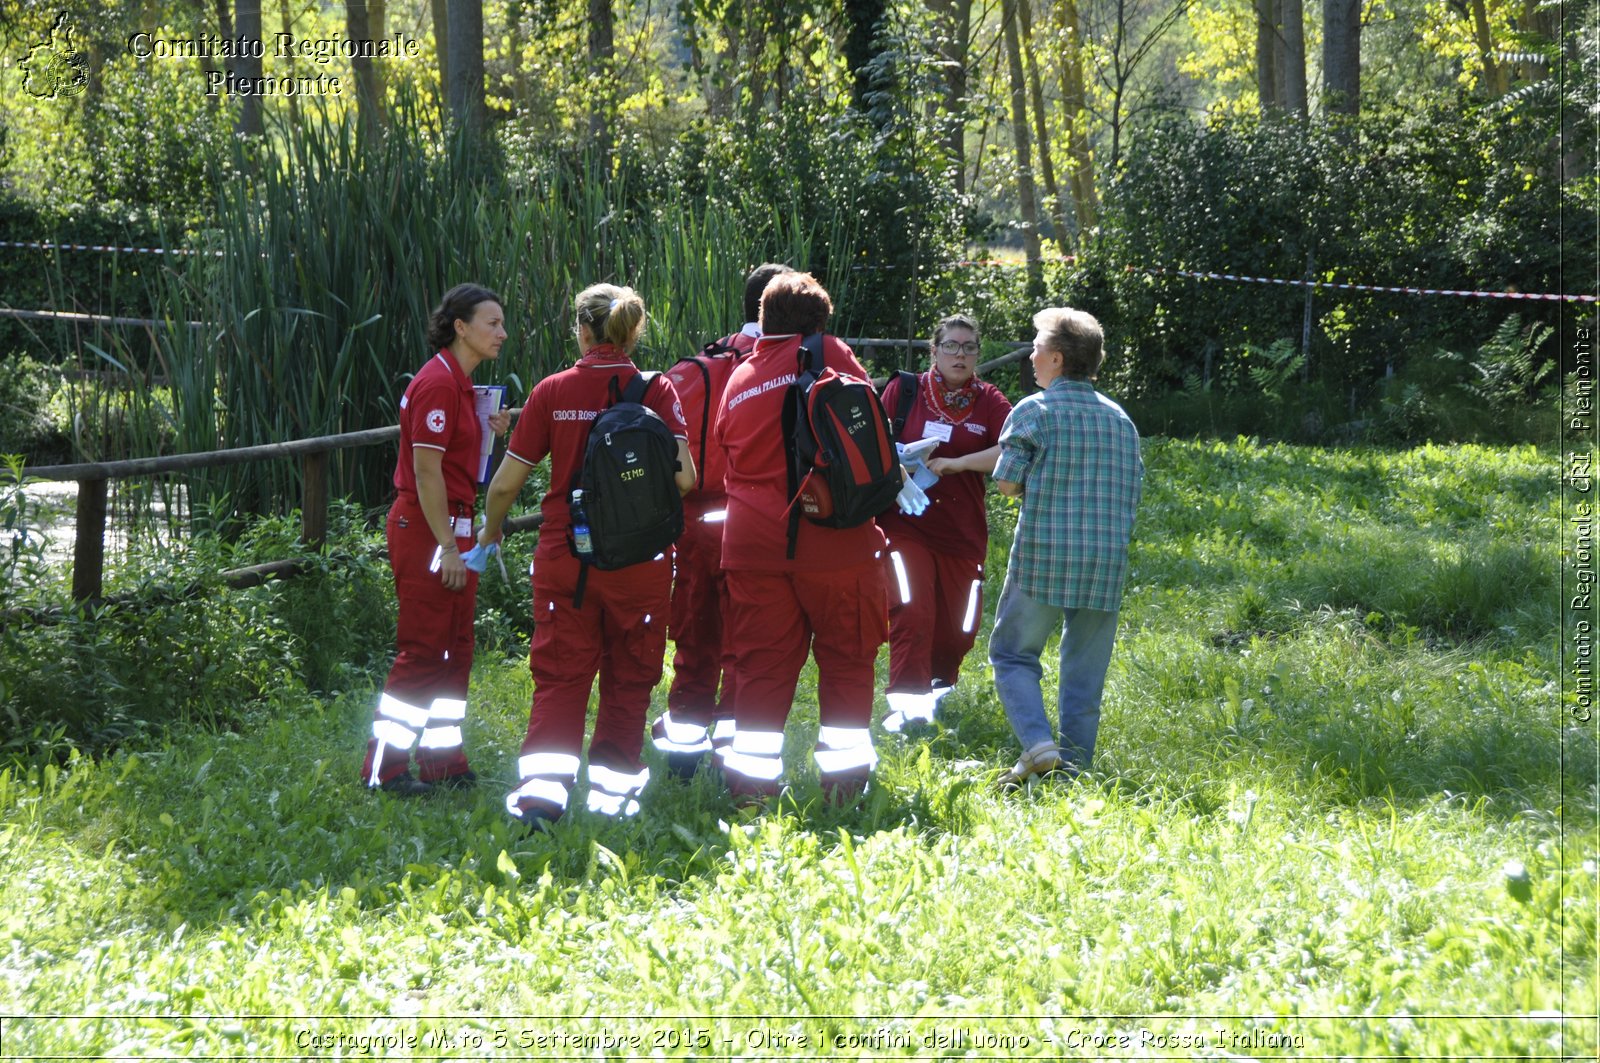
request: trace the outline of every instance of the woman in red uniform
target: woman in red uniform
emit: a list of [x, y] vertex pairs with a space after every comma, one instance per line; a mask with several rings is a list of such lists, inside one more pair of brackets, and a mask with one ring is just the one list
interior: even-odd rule
[[[961, 662], [973, 646], [982, 615], [982, 587], [988, 540], [985, 501], [986, 475], [993, 471], [999, 456], [999, 436], [1012, 405], [1001, 391], [974, 376], [980, 351], [977, 322], [964, 315], [952, 315], [939, 322], [933, 337], [930, 369], [915, 378], [915, 392], [897, 441], [907, 444], [930, 438], [937, 442], [925, 464], [940, 480], [928, 488], [929, 506], [918, 517], [891, 510], [878, 520], [888, 540], [887, 567], [891, 612], [887, 731], [900, 731], [908, 724], [931, 724], [938, 699], [956, 684]], [[901, 408], [904, 378], [895, 378], [884, 391], [884, 407], [893, 419]]]
[[[365, 785], [403, 796], [421, 796], [440, 784], [452, 787], [471, 785], [476, 779], [462, 751], [462, 728], [473, 656], [476, 574], [465, 569], [460, 551], [471, 546], [481, 433], [470, 376], [482, 361], [497, 359], [506, 334], [500, 296], [478, 285], [461, 284], [448, 291], [431, 317], [427, 339], [438, 353], [415, 374], [400, 403], [400, 452], [393, 480], [398, 494], [386, 521], [386, 537], [398, 597], [397, 655], [377, 705], [362, 773]], [[510, 425], [508, 412], [490, 417], [490, 429], [500, 434]], [[417, 746], [418, 779], [409, 769], [412, 746]]]
[[677, 543], [669, 635], [674, 641], [673, 679], [667, 695], [668, 708], [653, 724], [654, 745], [666, 755], [669, 768], [680, 776], [692, 776], [705, 752], [732, 741], [736, 689], [723, 630], [726, 589], [721, 557], [721, 543], [727, 504], [724, 491], [725, 461], [710, 429], [732, 370], [752, 350], [760, 333], [758, 320], [761, 294], [773, 276], [792, 271], [788, 265], [764, 262], [747, 276], [743, 298], [746, 321], [741, 330], [717, 341], [718, 353], [682, 360], [668, 372], [684, 404], [690, 447], [698, 472], [696, 488], [684, 497], [685, 531]]
[[[782, 412], [803, 338], [822, 329], [833, 309], [828, 292], [808, 273], [786, 273], [773, 278], [761, 296], [761, 336], [750, 355], [732, 371], [713, 431], [726, 456], [727, 515], [722, 546], [729, 601], [723, 624], [737, 686], [736, 729], [732, 743], [717, 752], [730, 787], [736, 795], [770, 795], [781, 789], [783, 733], [803, 663], [810, 652], [817, 659], [820, 730], [814, 753], [823, 790], [844, 798], [864, 789], [876, 760], [869, 733], [876, 652], [887, 636], [887, 609], [882, 558], [884, 537], [873, 522], [840, 530], [800, 521], [793, 560], [786, 560], [788, 537], [787, 461]], [[845, 343], [829, 335], [823, 348], [826, 367], [865, 380], [868, 375]]]
[[[590, 424], [611, 402], [612, 380], [620, 390], [639, 371], [630, 358], [646, 322], [644, 303], [631, 288], [602, 284], [585, 289], [576, 299], [577, 338], [582, 355], [575, 366], [543, 379], [533, 389], [488, 491], [480, 544], [498, 543], [505, 516], [533, 467], [549, 455], [551, 486], [541, 502], [542, 522], [532, 570], [534, 632], [529, 656], [534, 689], [528, 727], [519, 758], [519, 786], [507, 796], [508, 812], [527, 823], [555, 820], [565, 812], [578, 769], [590, 692], [598, 672], [600, 685], [598, 716], [589, 748], [589, 809], [606, 814], [632, 814], [649, 775], [640, 758], [650, 695], [662, 672], [670, 598], [672, 561], [668, 555], [613, 571], [589, 570], [581, 606], [574, 604], [581, 566], [568, 541], [571, 524], [568, 489], [581, 466]], [[652, 382], [643, 400], [678, 437], [676, 485], [684, 493], [696, 482], [680, 403], [670, 380], [663, 374]]]

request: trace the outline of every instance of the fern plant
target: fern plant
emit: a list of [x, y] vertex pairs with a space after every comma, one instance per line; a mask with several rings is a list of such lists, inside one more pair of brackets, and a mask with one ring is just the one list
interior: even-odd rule
[[1480, 346], [1477, 356], [1468, 364], [1478, 378], [1466, 380], [1461, 386], [1482, 401], [1490, 410], [1500, 411], [1534, 398], [1554, 372], [1554, 360], [1539, 357], [1541, 350], [1553, 331], [1550, 326], [1536, 322], [1524, 326], [1520, 314], [1512, 314], [1503, 321], [1488, 341]]

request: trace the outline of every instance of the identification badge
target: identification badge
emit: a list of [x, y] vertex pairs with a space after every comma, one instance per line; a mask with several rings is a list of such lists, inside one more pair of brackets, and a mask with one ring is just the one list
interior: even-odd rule
[[930, 422], [925, 425], [922, 439], [933, 438], [943, 442], [950, 441], [952, 434], [952, 426], [946, 423], [938, 422]]

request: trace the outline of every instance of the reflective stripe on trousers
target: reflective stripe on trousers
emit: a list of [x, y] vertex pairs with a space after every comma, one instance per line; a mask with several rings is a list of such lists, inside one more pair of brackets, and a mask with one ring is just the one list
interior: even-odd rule
[[657, 720], [661, 733], [652, 739], [655, 747], [664, 753], [699, 754], [711, 749], [710, 733], [706, 727], [699, 724], [675, 722], [669, 709]]
[[466, 712], [466, 702], [459, 699], [435, 698], [427, 714], [426, 724], [420, 735], [419, 748], [437, 751], [445, 751], [459, 748], [462, 744], [462, 725]]
[[784, 735], [782, 731], [760, 731], [740, 727], [735, 732], [731, 743], [716, 751], [726, 774], [759, 782], [772, 783], [781, 778], [783, 772], [782, 751]]
[[642, 768], [636, 772], [623, 772], [601, 765], [590, 764], [589, 771], [590, 789], [587, 798], [587, 809], [609, 816], [630, 816], [637, 813], [640, 807], [636, 798], [650, 779], [648, 768]]
[[814, 755], [822, 781], [826, 785], [832, 776], [865, 771], [870, 772], [878, 761], [868, 728], [838, 727], [822, 726], [820, 730]]
[[933, 723], [940, 700], [954, 688], [947, 686], [938, 686], [925, 693], [914, 693], [899, 691], [890, 691], [885, 694], [890, 710], [883, 720], [883, 728], [890, 733], [898, 733], [909, 723]]
[[574, 754], [534, 752], [522, 755], [518, 763], [521, 786], [507, 795], [506, 804], [509, 813], [515, 817], [522, 812], [524, 800], [542, 802], [559, 814], [567, 808], [569, 790], [575, 781], [580, 759]]
[[391, 748], [409, 754], [429, 720], [429, 713], [425, 710], [402, 701], [387, 692], [382, 692], [372, 727], [372, 735], [377, 745], [376, 753], [372, 758], [371, 776], [368, 781], [368, 786], [376, 786], [380, 783], [379, 772], [384, 760], [385, 751]]

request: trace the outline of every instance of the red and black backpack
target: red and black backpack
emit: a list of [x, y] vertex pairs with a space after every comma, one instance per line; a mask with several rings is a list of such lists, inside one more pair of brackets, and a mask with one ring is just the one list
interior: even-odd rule
[[892, 505], [902, 485], [901, 471], [889, 423], [877, 394], [868, 381], [841, 374], [825, 365], [823, 353], [824, 333], [807, 336], [798, 351], [796, 380], [789, 388], [783, 412], [783, 429], [788, 457], [789, 521], [787, 558], [794, 558], [800, 517], [830, 528], [847, 528], [862, 525]]

